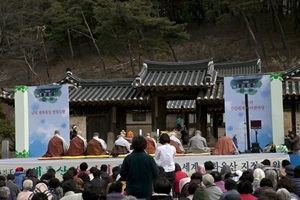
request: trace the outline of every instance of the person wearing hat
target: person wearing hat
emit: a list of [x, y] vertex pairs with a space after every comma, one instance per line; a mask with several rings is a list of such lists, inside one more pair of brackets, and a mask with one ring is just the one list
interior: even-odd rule
[[291, 165], [286, 165], [285, 168], [285, 173], [286, 175], [285, 176], [291, 179], [294, 178], [294, 170], [295, 166], [290, 164]]
[[23, 182], [26, 178], [23, 167], [17, 167], [14, 174], [15, 178], [15, 184], [20, 188], [18, 189], [23, 190]]
[[115, 142], [115, 145], [112, 150], [111, 155], [115, 157], [119, 155], [126, 154], [128, 154], [130, 151], [130, 143], [125, 139], [126, 135], [126, 133], [123, 129], [120, 133], [120, 134]]
[[69, 156], [80, 156], [85, 155], [85, 152], [87, 147], [87, 143], [86, 139], [82, 137], [82, 133], [79, 131], [78, 131], [76, 136], [70, 141], [70, 145], [67, 151], [66, 155]]
[[71, 130], [70, 133], [70, 140], [72, 140], [77, 134], [77, 126], [75, 125], [73, 125]]
[[64, 156], [66, 153], [68, 149], [68, 145], [64, 138], [60, 136], [60, 132], [59, 130], [55, 130], [54, 135], [49, 141], [48, 146], [47, 152], [42, 156], [45, 157], [55, 157]]
[[87, 145], [87, 149], [86, 154], [89, 155], [103, 155], [107, 154], [106, 150], [107, 146], [106, 142], [103, 139], [99, 138], [99, 133], [95, 132], [93, 135], [93, 138], [89, 141]]

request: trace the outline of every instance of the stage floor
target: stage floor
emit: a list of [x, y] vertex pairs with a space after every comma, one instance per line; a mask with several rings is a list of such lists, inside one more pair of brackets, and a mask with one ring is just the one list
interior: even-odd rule
[[[200, 155], [194, 156], [188, 155], [182, 156], [176, 156], [175, 161], [182, 167], [182, 171], [186, 172], [190, 175], [194, 172], [198, 165], [203, 164], [207, 161], [211, 160], [210, 161], [214, 162], [215, 166], [218, 170], [221, 170], [222, 166], [226, 164], [230, 166], [233, 171], [240, 170], [244, 170], [248, 168], [253, 168], [256, 163], [264, 160], [265, 159], [269, 159], [275, 166], [280, 167], [281, 161], [285, 159], [291, 160], [288, 154], [278, 153], [258, 153], [254, 154], [250, 153], [249, 154], [229, 155]], [[35, 168], [40, 176], [46, 172], [48, 168], [54, 168], [57, 173], [57, 177], [60, 178], [66, 172], [69, 167], [73, 166], [77, 168], [79, 167], [80, 163], [85, 162], [87, 163], [89, 168], [95, 166], [99, 168], [103, 164], [107, 164], [111, 173], [112, 167], [121, 165], [124, 158], [96, 158], [74, 159], [43, 160], [39, 160], [38, 158], [12, 158], [10, 159], [0, 159], [0, 170], [1, 174], [14, 173], [15, 169], [20, 166], [24, 168], [25, 170], [31, 168]]]

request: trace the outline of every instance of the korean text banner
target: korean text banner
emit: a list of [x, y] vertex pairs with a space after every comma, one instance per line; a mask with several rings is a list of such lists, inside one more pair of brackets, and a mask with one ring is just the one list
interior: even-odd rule
[[69, 99], [68, 89], [68, 85], [49, 85], [47, 86], [35, 86], [29, 87], [28, 92], [28, 99], [29, 133], [29, 157], [39, 157], [44, 155], [47, 150], [49, 140], [54, 134], [54, 130], [60, 130], [62, 137], [66, 139], [67, 142], [69, 142], [69, 104], [68, 97]]
[[[224, 88], [225, 110], [225, 115], [226, 135], [232, 138], [238, 147], [239, 151], [243, 152], [248, 149], [247, 145], [246, 106], [246, 94], [248, 97], [249, 128], [250, 146], [257, 141], [262, 149], [268, 144], [272, 142], [272, 125], [271, 102], [270, 75], [258, 75], [256, 76], [248, 76], [226, 77], [224, 79]], [[256, 126], [250, 126], [254, 124]]]

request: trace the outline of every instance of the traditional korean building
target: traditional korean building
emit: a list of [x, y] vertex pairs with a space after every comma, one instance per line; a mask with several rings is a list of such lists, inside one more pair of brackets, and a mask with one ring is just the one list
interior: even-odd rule
[[[69, 90], [70, 120], [71, 124], [77, 124], [82, 130], [86, 130], [88, 140], [92, 137], [93, 132], [97, 131], [103, 139], [107, 139], [107, 133], [112, 132], [117, 135], [121, 130], [131, 130], [135, 132], [141, 129], [145, 132], [156, 132], [157, 129], [162, 130], [168, 130], [174, 128], [177, 115], [182, 115], [185, 122], [189, 128], [200, 129], [205, 137], [208, 131], [215, 137], [218, 137], [218, 127], [224, 126], [224, 77], [232, 76], [256, 75], [261, 73], [261, 63], [259, 59], [242, 62], [230, 63], [214, 63], [212, 59], [195, 61], [185, 62], [167, 62], [145, 61], [142, 69], [136, 78], [120, 79], [83, 79], [74, 75], [71, 71], [67, 71], [66, 75], [60, 80], [52, 84], [68, 84]], [[283, 84], [283, 96], [285, 127], [285, 131], [289, 129], [298, 130], [300, 127], [299, 105], [300, 78], [297, 76], [300, 70], [300, 66], [298, 65], [282, 72]], [[0, 97], [2, 101], [12, 105], [14, 104], [14, 97], [13, 90], [7, 89], [3, 89]]]

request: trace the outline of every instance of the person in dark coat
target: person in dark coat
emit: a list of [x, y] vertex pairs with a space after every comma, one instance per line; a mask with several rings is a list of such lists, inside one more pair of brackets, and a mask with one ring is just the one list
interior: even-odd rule
[[39, 180], [37, 174], [36, 170], [33, 168], [28, 170], [30, 170], [28, 173], [28, 174], [27, 178], [31, 180], [32, 180], [33, 184], [33, 188], [35, 188], [36, 185]]
[[103, 193], [105, 191], [106, 187], [106, 181], [105, 181], [100, 178], [101, 172], [101, 171], [97, 169], [93, 173], [94, 178], [93, 179], [90, 183], [91, 186], [90, 187], [95, 191], [98, 193]]
[[295, 192], [294, 192], [298, 197], [300, 194], [300, 166], [296, 166], [294, 169], [294, 178], [291, 179], [293, 184], [295, 188]]
[[132, 141], [133, 152], [125, 157], [121, 166], [120, 173], [121, 177], [126, 179], [126, 195], [131, 195], [137, 198], [149, 198], [152, 194], [152, 183], [154, 179], [158, 176], [159, 171], [156, 163], [153, 157], [146, 153], [145, 150], [147, 143], [144, 137], [140, 136], [135, 136]]
[[155, 179], [153, 184], [154, 194], [150, 197], [145, 200], [173, 200], [173, 198], [170, 194], [172, 186], [171, 184], [166, 177], [157, 177], [159, 178]]
[[120, 200], [124, 198], [125, 196], [121, 193], [122, 191], [122, 185], [121, 181], [114, 181], [116, 182], [112, 182], [109, 188], [109, 191], [107, 195], [106, 200]]
[[6, 185], [10, 190], [10, 194], [12, 198], [12, 200], [16, 200], [18, 195], [20, 192], [20, 190], [18, 186], [14, 183], [15, 177], [13, 174], [8, 174], [7, 176], [7, 180]]

